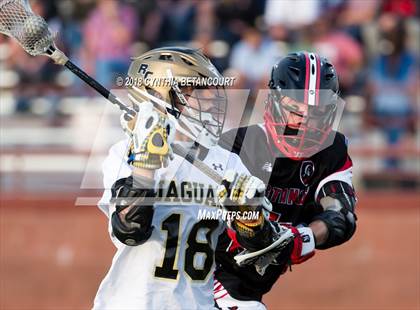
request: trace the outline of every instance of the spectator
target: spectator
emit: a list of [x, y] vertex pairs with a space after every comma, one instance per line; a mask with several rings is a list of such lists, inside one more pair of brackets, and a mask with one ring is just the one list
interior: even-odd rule
[[171, 44], [168, 42], [181, 41], [187, 41], [191, 40], [194, 34], [195, 25], [193, 26], [197, 12], [198, 4], [191, 1], [181, 1], [169, 0], [171, 1], [157, 0], [159, 1], [141, 4], [140, 7], [145, 7], [149, 12], [144, 17], [145, 21], [142, 29], [141, 38], [152, 47], [157, 47], [163, 44]]
[[[9, 44], [11, 58], [10, 56], [6, 61], [7, 67], [17, 73], [19, 77], [19, 86], [15, 92], [17, 100], [16, 111], [22, 113], [28, 113], [31, 109], [31, 98], [44, 96], [50, 102], [52, 107], [49, 111], [50, 120], [54, 122], [58, 98], [57, 92], [60, 90], [55, 80], [59, 67], [51, 62], [47, 57], [37, 57], [36, 60], [31, 56], [25, 52], [23, 48], [14, 40], [9, 39]], [[32, 1], [31, 6], [34, 13], [41, 16], [45, 16], [47, 8], [41, 1]]]
[[271, 68], [280, 57], [281, 57], [282, 53], [277, 44], [268, 38], [264, 38], [262, 34], [257, 30], [255, 28], [249, 27], [243, 34], [241, 41], [234, 45], [230, 59], [230, 67], [238, 73], [238, 87], [253, 88], [259, 86], [262, 88], [266, 88], [268, 81], [268, 75]]
[[269, 26], [280, 24], [284, 26], [289, 29], [296, 29], [311, 24], [316, 21], [320, 13], [320, 7], [321, 3], [317, 1], [307, 0], [296, 1], [292, 0], [284, 0], [280, 1], [274, 0], [269, 0], [266, 2], [265, 17], [265, 23]]
[[124, 5], [117, 1], [98, 0], [96, 8], [92, 11], [87, 20], [83, 30], [83, 36], [84, 40], [82, 52], [83, 66], [89, 73], [93, 73], [97, 79], [107, 87], [113, 86], [113, 82], [117, 73], [122, 74], [127, 71], [130, 54], [130, 47], [135, 34], [137, 23], [136, 15], [133, 9]]
[[203, 30], [196, 33], [194, 39], [191, 43], [192, 47], [202, 50], [203, 54], [207, 56], [211, 61], [220, 71], [224, 71], [228, 66], [228, 60], [229, 47], [227, 42], [221, 41], [215, 42], [214, 37], [212, 32]]
[[321, 2], [309, 0], [301, 0], [297, 1], [291, 0], [284, 0], [280, 1], [274, 0], [268, 0], [265, 7], [264, 20], [267, 26], [271, 36], [274, 40], [287, 41], [295, 41], [299, 36], [299, 30], [310, 25], [316, 21], [321, 11]]
[[399, 15], [403, 17], [411, 17], [416, 16], [417, 7], [416, 2], [415, 0], [397, 0], [399, 1], [391, 0], [384, 0], [383, 3], [382, 8], [383, 12], [393, 13], [394, 14]]
[[217, 38], [227, 42], [232, 45], [240, 40], [243, 32], [249, 27], [256, 25], [259, 17], [263, 16], [265, 8], [265, 0], [232, 0], [228, 1], [216, 1], [216, 6], [215, 10], [217, 18], [217, 29], [216, 36]]
[[349, 92], [354, 91], [353, 86], [357, 83], [358, 73], [359, 73], [363, 63], [363, 53], [361, 45], [348, 34], [337, 27], [336, 22], [336, 15], [332, 14], [334, 12], [325, 12], [309, 29], [309, 42], [317, 52], [323, 55], [333, 62], [340, 77], [340, 86], [342, 95], [348, 95]]
[[[374, 117], [370, 117], [370, 121], [384, 132], [388, 143], [392, 147], [397, 147], [402, 138], [413, 128], [416, 117], [415, 104], [418, 93], [418, 65], [417, 60], [413, 54], [408, 51], [405, 45], [406, 41], [406, 30], [403, 20], [393, 15], [385, 14], [380, 18], [379, 24], [382, 34], [382, 38], [379, 43], [381, 47], [381, 53], [373, 60], [370, 75], [370, 80], [368, 91], [371, 99], [370, 114]], [[398, 168], [398, 160], [393, 157], [389, 157], [386, 161], [386, 168]]]
[[356, 40], [363, 45], [364, 38], [364, 34], [365, 26], [371, 22], [374, 18], [377, 12], [380, 7], [381, 3], [380, 1], [369, 1], [351, 0], [347, 0], [338, 8], [337, 17], [337, 23], [339, 27], [350, 35]]

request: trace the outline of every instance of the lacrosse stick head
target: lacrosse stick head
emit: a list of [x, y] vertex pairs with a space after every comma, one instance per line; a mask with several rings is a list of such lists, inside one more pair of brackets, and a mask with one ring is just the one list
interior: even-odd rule
[[51, 47], [55, 47], [54, 38], [49, 29], [48, 25], [44, 19], [33, 12], [27, 0], [0, 0], [0, 32], [17, 40], [26, 52], [33, 56], [47, 54], [47, 52]]

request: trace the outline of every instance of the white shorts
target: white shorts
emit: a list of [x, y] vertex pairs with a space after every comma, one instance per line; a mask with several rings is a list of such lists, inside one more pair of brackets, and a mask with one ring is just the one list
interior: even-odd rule
[[214, 298], [215, 302], [220, 309], [227, 310], [233, 309], [242, 310], [267, 310], [264, 304], [258, 301], [246, 301], [238, 300], [232, 297], [218, 280], [214, 279]]

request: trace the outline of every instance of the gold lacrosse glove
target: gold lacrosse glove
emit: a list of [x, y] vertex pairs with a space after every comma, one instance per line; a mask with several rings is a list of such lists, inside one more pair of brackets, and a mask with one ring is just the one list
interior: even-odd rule
[[128, 156], [128, 162], [134, 167], [148, 169], [157, 169], [167, 166], [169, 161], [173, 156], [171, 145], [174, 139], [175, 133], [175, 125], [162, 113], [153, 108], [153, 104], [149, 102], [144, 102], [139, 105], [139, 112], [134, 120], [127, 122], [123, 119], [121, 120], [123, 128], [129, 136], [131, 141]]
[[[265, 189], [265, 185], [259, 178], [246, 174], [238, 174], [232, 170], [228, 170], [225, 175], [221, 184], [217, 189], [216, 194], [216, 198], [219, 204], [224, 207], [227, 211], [235, 212], [241, 215], [234, 218], [232, 222], [228, 224], [243, 237], [252, 238], [263, 226], [265, 222], [264, 214], [271, 209], [271, 203], [264, 197]], [[250, 220], [246, 213], [251, 211], [259, 213], [257, 218], [253, 217]]]

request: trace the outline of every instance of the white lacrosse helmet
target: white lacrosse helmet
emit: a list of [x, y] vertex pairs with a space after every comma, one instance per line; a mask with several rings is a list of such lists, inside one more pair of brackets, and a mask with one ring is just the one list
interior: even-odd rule
[[[152, 102], [157, 109], [168, 115], [169, 119], [175, 122], [177, 131], [194, 141], [208, 148], [217, 144], [222, 131], [225, 119], [227, 106], [227, 99], [224, 86], [207, 86], [196, 82], [210, 77], [211, 81], [222, 80], [222, 76], [208, 58], [198, 50], [185, 47], [165, 47], [151, 50], [140, 56], [133, 59], [128, 72], [129, 94], [130, 100], [136, 104], [146, 101]], [[186, 81], [192, 82], [189, 86], [185, 86]]]

